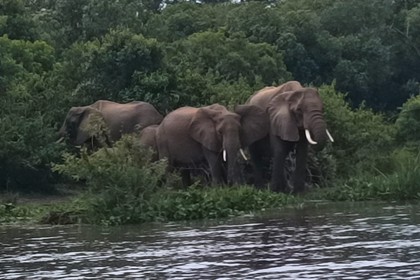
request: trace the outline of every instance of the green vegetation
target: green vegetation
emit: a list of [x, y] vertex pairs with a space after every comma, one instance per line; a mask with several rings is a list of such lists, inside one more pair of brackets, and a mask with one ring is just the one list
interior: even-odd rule
[[57, 200], [56, 196], [55, 199], [48, 198], [39, 200], [31, 198], [28, 203], [17, 203], [18, 198], [12, 194], [5, 194], [0, 204], [0, 224], [36, 223], [61, 224], [70, 224], [82, 222], [84, 218], [85, 208], [81, 201], [81, 200], [66, 201], [61, 197]]
[[[321, 152], [310, 156], [310, 171], [317, 186], [311, 196], [335, 200], [389, 199], [417, 199], [420, 191], [417, 175], [420, 122], [420, 69], [420, 3], [416, 0], [324, 0], [256, 1], [236, 3], [210, 0], [197, 2], [173, 1], [30, 0], [0, 0], [0, 192], [54, 192], [54, 184], [77, 180], [88, 192], [62, 209], [68, 209], [67, 217], [111, 224], [159, 220], [217, 217], [287, 204], [291, 198], [246, 187], [224, 188], [205, 188], [196, 186], [188, 190], [176, 189], [178, 178], [164, 176], [165, 162], [149, 163], [147, 151], [133, 151], [133, 142], [125, 139], [114, 149], [102, 149], [91, 155], [82, 150], [77, 157], [73, 148], [55, 142], [58, 129], [70, 107], [89, 104], [99, 99], [107, 99], [119, 102], [143, 100], [154, 104], [163, 114], [184, 105], [199, 106], [217, 102], [230, 106], [243, 103], [256, 89], [294, 79], [319, 88], [325, 103], [325, 112], [329, 128], [336, 141]], [[2, 221], [16, 217], [37, 217], [61, 211], [44, 207], [34, 211], [2, 201], [0, 212]]]
[[268, 191], [259, 191], [252, 187], [241, 186], [233, 187], [201, 187], [197, 185], [186, 189], [177, 189], [173, 186], [181, 185], [179, 177], [175, 173], [169, 176], [166, 172], [166, 161], [151, 162], [152, 152], [140, 146], [134, 137], [123, 137], [114, 147], [101, 149], [89, 156], [83, 151], [81, 157], [66, 154], [64, 164], [56, 165], [54, 169], [75, 179], [84, 181], [89, 190], [79, 198], [85, 206], [85, 216], [88, 222], [107, 224], [115, 224], [136, 223], [148, 221], [157, 221], [224, 217], [236, 214], [286, 205], [295, 199], [282, 194], [275, 194]]
[[412, 151], [405, 149], [394, 151], [394, 153], [387, 160], [392, 167], [387, 173], [383, 173], [379, 169], [372, 173], [361, 173], [357, 176], [352, 177], [346, 180], [342, 180], [336, 183], [336, 187], [320, 189], [309, 194], [307, 198], [320, 199], [325, 199], [335, 201], [352, 201], [375, 200], [398, 201], [406, 201], [420, 199], [420, 188], [419, 184], [420, 176], [420, 151]]

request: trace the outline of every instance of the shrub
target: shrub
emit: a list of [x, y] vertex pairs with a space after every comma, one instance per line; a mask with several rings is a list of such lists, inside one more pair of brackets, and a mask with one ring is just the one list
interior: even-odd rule
[[370, 173], [374, 172], [379, 166], [384, 170], [389, 163], [389, 156], [394, 148], [395, 129], [393, 125], [386, 122], [385, 118], [382, 114], [376, 113], [366, 107], [362, 106], [357, 109], [351, 109], [345, 99], [345, 95], [335, 91], [334, 85], [325, 85], [320, 87], [320, 93], [323, 99], [325, 108], [325, 115], [327, 122], [328, 128], [334, 137], [335, 141], [329, 150], [330, 154], [336, 161], [337, 177], [346, 178], [365, 172]]
[[413, 96], [403, 104], [401, 111], [396, 121], [396, 129], [397, 131], [396, 136], [398, 141], [403, 144], [408, 143], [409, 145], [418, 144], [420, 143], [420, 96]]
[[319, 198], [337, 201], [350, 201], [377, 200], [411, 200], [420, 198], [420, 150], [410, 150], [404, 148], [393, 152], [389, 157], [390, 167], [387, 173], [384, 173], [379, 170], [371, 174], [364, 173], [346, 180], [342, 180], [337, 183], [335, 187], [326, 189], [309, 195], [313, 198]]
[[0, 39], [0, 89], [1, 94], [0, 103], [0, 190], [23, 190], [27, 191], [52, 190], [45, 188], [48, 182], [50, 162], [59, 158], [60, 145], [54, 143], [55, 133], [51, 117], [47, 112], [56, 105], [51, 101], [46, 88], [45, 79], [51, 71], [55, 62], [53, 48], [44, 42], [40, 41], [31, 42], [20, 40], [12, 40], [3, 35]]
[[68, 154], [64, 154], [64, 163], [55, 165], [54, 170], [62, 174], [67, 175], [76, 180], [85, 182], [88, 188], [83, 197], [87, 201], [87, 217], [93, 222], [104, 222], [114, 224], [137, 222], [143, 214], [149, 207], [149, 199], [159, 188], [170, 188], [179, 185], [178, 176], [166, 174], [166, 161], [151, 162], [152, 151], [144, 148], [136, 140], [136, 136], [125, 136], [111, 148], [102, 148], [92, 154], [88, 155], [86, 150], [82, 150], [80, 157]]

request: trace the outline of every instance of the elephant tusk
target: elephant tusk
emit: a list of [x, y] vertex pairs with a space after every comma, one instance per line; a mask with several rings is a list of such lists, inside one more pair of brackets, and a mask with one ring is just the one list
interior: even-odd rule
[[316, 141], [312, 140], [310, 133], [308, 129], [305, 129], [305, 134], [308, 142], [313, 145], [316, 145], [317, 143]]
[[245, 161], [249, 160], [248, 159], [245, 154], [243, 150], [242, 149], [241, 147], [240, 150], [239, 150], [241, 154]]
[[227, 161], [226, 156], [226, 151], [227, 150], [223, 149], [223, 161], [226, 162]]
[[328, 137], [331, 142], [334, 142], [334, 140], [329, 131], [328, 130], [327, 128], [326, 132]]
[[66, 138], [63, 137], [61, 137], [56, 141], [55, 142], [55, 143], [59, 143], [64, 142], [62, 141]]

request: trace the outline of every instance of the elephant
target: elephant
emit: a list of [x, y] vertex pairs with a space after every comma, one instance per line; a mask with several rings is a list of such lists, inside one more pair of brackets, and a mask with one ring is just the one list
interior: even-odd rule
[[138, 101], [133, 101], [129, 103], [122, 104], [106, 100], [99, 100], [89, 106], [73, 107], [69, 110], [62, 126], [59, 131], [60, 140], [68, 137], [70, 144], [77, 146], [88, 143], [90, 148], [98, 147], [106, 145], [110, 146], [116, 141], [120, 139], [122, 135], [138, 131], [150, 125], [158, 124], [163, 120], [163, 116], [150, 103]]
[[[170, 169], [176, 168], [182, 171], [183, 186], [191, 185], [190, 170], [186, 167], [195, 166], [200, 166], [204, 163], [209, 170], [211, 184], [234, 184], [243, 182], [239, 162], [239, 154], [245, 157], [242, 149], [264, 137], [268, 134], [268, 117], [264, 110], [252, 105], [237, 105], [233, 113], [220, 104], [215, 104], [200, 108], [188, 107], [183, 107], [169, 113], [158, 127], [156, 136], [159, 154], [159, 158], [167, 158]], [[226, 173], [224, 168], [225, 164], [227, 168]]]
[[245, 104], [255, 105], [265, 110], [268, 114], [270, 126], [268, 136], [250, 145], [249, 149], [254, 172], [254, 176], [255, 184], [260, 187], [264, 184], [263, 178], [264, 170], [269, 168], [270, 160], [272, 165], [270, 188], [274, 191], [279, 192], [285, 192], [289, 186], [286, 178], [287, 158], [290, 152], [295, 152], [295, 169], [291, 176], [291, 183], [294, 193], [303, 192], [305, 185], [306, 165], [308, 153], [308, 143], [316, 150], [320, 150], [325, 146], [328, 139], [332, 142], [334, 141], [327, 129], [327, 125], [323, 115], [323, 102], [318, 92], [315, 88], [303, 87], [298, 81], [290, 81], [277, 87], [267, 87], [253, 94]]
[[156, 138], [157, 129], [159, 125], [158, 124], [154, 124], [146, 127], [139, 133], [139, 143], [143, 146], [152, 150], [154, 154], [151, 160], [153, 161], [157, 161], [158, 159], [158, 152]]

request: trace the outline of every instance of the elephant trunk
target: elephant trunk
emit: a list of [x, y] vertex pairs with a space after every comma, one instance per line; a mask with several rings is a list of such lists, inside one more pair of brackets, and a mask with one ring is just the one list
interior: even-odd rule
[[237, 184], [242, 183], [242, 178], [240, 170], [239, 162], [240, 152], [240, 143], [239, 141], [235, 141], [235, 143], [224, 143], [223, 147], [226, 154], [227, 172], [227, 183], [230, 184]]
[[[320, 150], [324, 147], [326, 143], [329, 138], [327, 133], [327, 129], [325, 120], [321, 117], [317, 117], [313, 118], [308, 127], [304, 127], [309, 131], [307, 132], [311, 138], [316, 143], [311, 146], [316, 150]], [[308, 139], [308, 135], [307, 134], [307, 139]], [[308, 142], [310, 142], [309, 139]]]
[[58, 133], [58, 140], [56, 140], [56, 143], [61, 143], [65, 138], [67, 134], [66, 132], [66, 128], [65, 124], [63, 124], [60, 129]]

